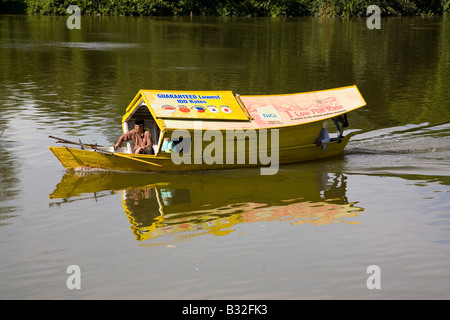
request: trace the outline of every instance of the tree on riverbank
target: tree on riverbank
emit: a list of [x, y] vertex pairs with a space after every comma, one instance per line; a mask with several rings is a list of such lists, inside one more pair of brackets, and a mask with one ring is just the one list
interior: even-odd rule
[[450, 13], [450, 0], [96, 0], [0, 0], [0, 13], [59, 15], [65, 15], [68, 5], [78, 5], [83, 15], [112, 15], [145, 16], [198, 15], [213, 16], [249, 16], [253, 17], [282, 16], [341, 16], [346, 17], [365, 16], [368, 5], [376, 5], [380, 7], [383, 15], [403, 15], [408, 16], [426, 14], [440, 15]]

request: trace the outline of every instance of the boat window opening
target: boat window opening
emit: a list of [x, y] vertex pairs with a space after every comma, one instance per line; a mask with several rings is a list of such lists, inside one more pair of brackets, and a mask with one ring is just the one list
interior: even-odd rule
[[[144, 120], [144, 129], [150, 132], [151, 138], [153, 145], [153, 152], [155, 153], [158, 149], [158, 145], [161, 131], [152, 115], [143, 101], [142, 100], [138, 107], [127, 121], [128, 131], [134, 129], [136, 120]], [[133, 150], [133, 142], [127, 142], [127, 149], [129, 153], [133, 153], [130, 151]]]
[[344, 114], [333, 118], [332, 119], [339, 133], [338, 138], [339, 139], [343, 138], [343, 134], [344, 128], [348, 127], [349, 123], [348, 125], [347, 115], [345, 114]]
[[334, 124], [336, 126], [329, 128], [327, 121], [323, 123], [323, 127], [320, 132], [315, 142], [316, 145], [320, 145], [325, 144], [329, 142], [336, 142], [340, 143], [344, 137], [344, 128], [348, 127], [347, 115], [344, 114], [330, 119]]

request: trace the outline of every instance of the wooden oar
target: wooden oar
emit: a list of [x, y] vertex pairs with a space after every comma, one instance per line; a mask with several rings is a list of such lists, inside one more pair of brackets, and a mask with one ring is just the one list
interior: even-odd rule
[[70, 141], [65, 139], [59, 138], [49, 135], [49, 138], [52, 138], [58, 140], [57, 143], [66, 143], [70, 144], [79, 145], [79, 146], [88, 148], [103, 152], [107, 152], [106, 151], [100, 150], [97, 148], [97, 144], [84, 144], [80, 142], [79, 143], [77, 142]]
[[163, 167], [163, 165], [158, 164], [151, 162], [139, 159], [129, 156], [122, 154], [118, 154], [113, 152], [109, 152], [104, 150], [99, 149], [96, 144], [86, 144], [75, 142], [60, 138], [49, 135], [49, 138], [52, 138], [58, 140], [57, 143], [64, 143], [77, 145], [91, 149], [92, 149], [98, 152], [115, 156], [120, 157], [131, 160], [133, 160], [160, 167]]

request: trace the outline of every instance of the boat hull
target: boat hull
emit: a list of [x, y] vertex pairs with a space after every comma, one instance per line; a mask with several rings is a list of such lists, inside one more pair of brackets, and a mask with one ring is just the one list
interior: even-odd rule
[[[224, 161], [213, 162], [204, 155], [202, 158], [191, 158], [189, 163], [182, 163], [178, 164], [173, 161], [171, 157], [172, 153], [162, 153], [155, 155], [115, 153], [113, 154], [66, 147], [54, 147], [50, 146], [49, 148], [65, 168], [69, 170], [73, 170], [86, 168], [136, 172], [174, 172], [223, 169], [229, 169], [247, 167], [272, 167], [279, 164], [293, 163], [327, 158], [341, 154], [348, 143], [351, 135], [347, 135], [340, 142], [336, 141], [332, 141], [327, 144], [326, 148], [313, 144], [298, 146], [280, 147], [277, 161], [274, 164], [274, 159], [269, 163], [263, 163], [259, 157], [256, 162], [250, 163], [248, 152], [244, 157], [246, 161], [243, 163], [234, 162], [229, 164]], [[235, 158], [240, 156], [236, 153]]]

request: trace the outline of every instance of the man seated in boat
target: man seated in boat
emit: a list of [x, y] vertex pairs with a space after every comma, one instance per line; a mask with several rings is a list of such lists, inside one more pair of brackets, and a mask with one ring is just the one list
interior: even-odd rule
[[114, 147], [116, 149], [120, 147], [123, 141], [127, 141], [132, 140], [134, 141], [134, 148], [133, 152], [136, 154], [153, 154], [153, 145], [150, 132], [144, 129], [144, 120], [136, 120], [135, 125], [135, 129], [121, 135], [121, 136], [117, 142]]

